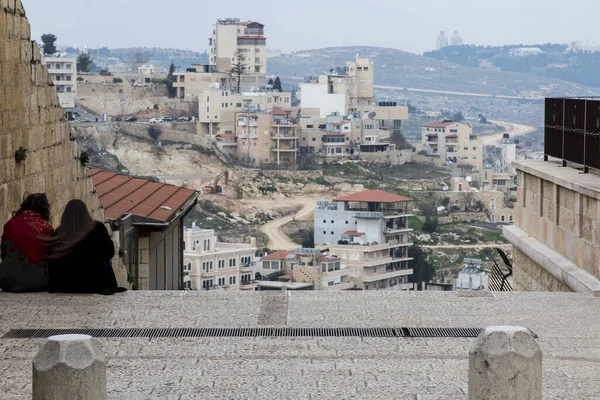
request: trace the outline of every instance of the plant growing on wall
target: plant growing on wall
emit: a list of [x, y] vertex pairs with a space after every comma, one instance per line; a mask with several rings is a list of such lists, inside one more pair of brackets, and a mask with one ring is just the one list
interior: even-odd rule
[[20, 146], [18, 150], [15, 153], [15, 159], [17, 163], [20, 163], [26, 159], [27, 155], [26, 156], [27, 149], [26, 149], [22, 146]]
[[89, 155], [87, 151], [81, 151], [79, 158], [81, 165], [85, 167], [88, 164], [89, 160]]

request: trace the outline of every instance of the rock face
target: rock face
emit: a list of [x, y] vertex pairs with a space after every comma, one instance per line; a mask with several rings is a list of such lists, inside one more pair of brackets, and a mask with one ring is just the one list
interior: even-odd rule
[[531, 332], [525, 328], [515, 327], [487, 327], [471, 346], [469, 358], [468, 389], [468, 400], [542, 400], [542, 353]]
[[33, 400], [75, 400], [79, 399], [96, 400], [105, 400], [107, 395], [106, 364], [105, 357], [98, 341], [86, 335], [63, 335], [49, 337], [33, 360]]
[[[52, 207], [51, 217], [53, 225], [57, 226], [63, 208], [70, 199], [79, 198], [87, 204], [94, 218], [104, 222], [105, 217], [86, 167], [79, 161], [79, 151], [70, 133], [70, 128], [60, 104], [48, 71], [41, 63], [40, 49], [36, 43], [30, 40], [30, 27], [21, 0], [0, 0], [0, 229], [19, 206], [25, 195], [38, 192], [46, 192]], [[127, 283], [125, 270], [116, 262], [112, 262], [120, 284], [124, 287]], [[17, 160], [16, 153], [21, 148], [26, 151], [24, 159]]]

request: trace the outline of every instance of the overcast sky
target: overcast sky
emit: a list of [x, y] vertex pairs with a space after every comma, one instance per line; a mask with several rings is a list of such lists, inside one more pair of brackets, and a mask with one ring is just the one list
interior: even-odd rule
[[217, 18], [237, 17], [246, 20], [256, 20], [266, 25], [267, 46], [288, 51], [347, 45], [369, 45], [395, 48], [420, 54], [434, 48], [439, 31], [444, 30], [448, 36], [458, 29], [466, 44], [501, 45], [506, 44], [587, 41], [591, 44], [600, 44], [600, 0], [349, 0], [342, 1], [322, 0], [280, 1], [268, 0], [29, 0], [22, 0], [32, 27], [32, 38], [38, 40], [42, 33], [52, 33], [58, 36], [58, 45], [114, 47], [170, 47], [205, 51], [212, 24]]

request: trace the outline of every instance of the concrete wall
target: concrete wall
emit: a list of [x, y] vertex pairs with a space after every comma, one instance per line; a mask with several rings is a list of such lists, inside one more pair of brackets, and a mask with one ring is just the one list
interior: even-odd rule
[[564, 283], [557, 280], [550, 274], [540, 267], [526, 255], [517, 249], [513, 249], [513, 265], [515, 266], [513, 278], [514, 286], [514, 290], [519, 291], [531, 291], [572, 292]]
[[[79, 151], [70, 134], [70, 128], [66, 120], [47, 69], [41, 64], [40, 51], [36, 43], [30, 40], [30, 28], [21, 0], [2, 0], [0, 7], [0, 226], [4, 225], [28, 193], [46, 192], [52, 207], [51, 219], [54, 226], [59, 223], [62, 210], [70, 199], [79, 198], [87, 204], [94, 218], [104, 221], [105, 217], [88, 172], [78, 159]], [[121, 266], [117, 256], [113, 263], [120, 284], [124, 286], [128, 283], [125, 269]], [[15, 153], [21, 146], [27, 150], [26, 159], [18, 164], [15, 159]]]

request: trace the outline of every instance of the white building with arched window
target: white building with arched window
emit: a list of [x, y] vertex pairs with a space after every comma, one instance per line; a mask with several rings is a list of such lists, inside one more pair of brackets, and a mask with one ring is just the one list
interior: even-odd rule
[[185, 246], [183, 271], [184, 275], [184, 284], [186, 289], [201, 290], [221, 289], [242, 290], [253, 290], [255, 286], [255, 253], [257, 249], [255, 245], [255, 241], [253, 237], [250, 244], [230, 243], [219, 242], [213, 230], [201, 229], [194, 224], [192, 228], [184, 228], [184, 235]]

